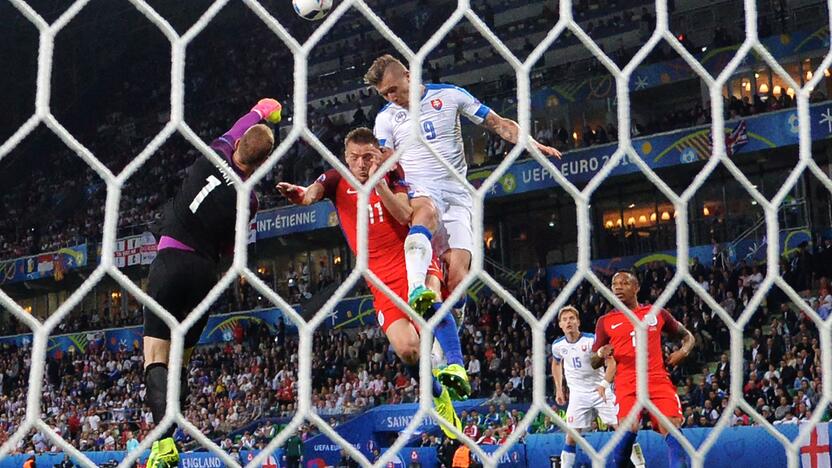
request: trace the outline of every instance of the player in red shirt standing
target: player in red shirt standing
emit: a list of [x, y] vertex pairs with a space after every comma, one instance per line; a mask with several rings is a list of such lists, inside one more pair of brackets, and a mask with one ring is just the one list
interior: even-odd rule
[[[408, 284], [404, 250], [404, 243], [408, 233], [412, 210], [403, 172], [397, 168], [379, 181], [368, 200], [368, 268], [407, 304]], [[305, 188], [281, 182], [276, 188], [294, 204], [309, 205], [327, 197], [333, 202], [339, 217], [343, 232], [352, 251], [357, 252], [358, 191], [337, 170], [331, 169], [320, 176], [313, 184]], [[470, 392], [470, 385], [464, 368], [460, 343], [455, 321], [449, 312], [433, 330], [449, 365], [438, 371], [437, 378], [433, 378], [433, 395], [437, 412], [462, 432], [462, 425], [451, 403], [450, 388], [456, 398], [466, 398]], [[399, 357], [405, 363], [410, 376], [418, 380], [419, 344], [419, 331], [405, 312], [401, 310], [380, 290], [368, 281], [372, 294], [379, 324]], [[351, 172], [362, 185], [375, 173], [383, 158], [378, 142], [370, 129], [362, 127], [351, 130], [345, 139], [345, 160]], [[426, 283], [439, 295], [442, 275], [435, 257]], [[449, 438], [456, 438], [450, 431], [445, 431]], [[434, 311], [440, 306], [438, 302], [433, 305]]]
[[[680, 400], [666, 370], [662, 350], [662, 332], [672, 338], [681, 340], [682, 346], [668, 357], [668, 365], [675, 366], [689, 355], [695, 344], [695, 337], [664, 308], [654, 316], [647, 315], [652, 307], [648, 304], [642, 305], [638, 303], [639, 282], [633, 271], [621, 270], [613, 276], [611, 288], [616, 297], [641, 320], [647, 319], [647, 366], [649, 399], [678, 429], [684, 420]], [[626, 417], [636, 404], [636, 338], [635, 328], [623, 311], [614, 309], [598, 319], [591, 363], [593, 368], [600, 368], [610, 355], [617, 361], [617, 372], [615, 378], [615, 394], [619, 404], [619, 418]], [[669, 449], [670, 468], [687, 467], [687, 455], [677, 440], [651, 415], [652, 424], [666, 439]], [[613, 451], [613, 464], [617, 467], [626, 466], [642, 419], [639, 415], [634, 423], [631, 432], [627, 432]]]

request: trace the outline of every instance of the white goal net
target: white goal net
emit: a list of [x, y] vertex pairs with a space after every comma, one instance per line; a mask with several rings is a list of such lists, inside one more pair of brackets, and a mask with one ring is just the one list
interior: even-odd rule
[[[742, 398], [743, 330], [771, 288], [777, 286], [815, 322], [821, 334], [823, 397], [818, 407], [828, 406], [832, 392], [832, 355], [830, 351], [832, 324], [823, 321], [778, 274], [780, 247], [776, 241], [767, 244], [767, 271], [762, 285], [737, 320], [733, 320], [689, 273], [688, 204], [718, 164], [724, 165], [764, 211], [768, 239], [779, 237], [777, 209], [803, 172], [810, 171], [832, 192], [832, 182], [812, 159], [809, 114], [809, 94], [825, 75], [817, 73], [801, 88], [761, 44], [757, 34], [757, 2], [745, 0], [745, 39], [735, 56], [718, 76], [711, 76], [669, 30], [667, 0], [656, 0], [656, 26], [650, 37], [627, 65], [620, 69], [575, 21], [571, 0], [560, 0], [559, 20], [525, 60], [519, 60], [474, 12], [468, 0], [459, 0], [455, 11], [421, 48], [412, 51], [363, 0], [337, 0], [335, 8], [304, 43], [300, 43], [256, 0], [243, 1], [286, 45], [294, 55], [293, 119], [291, 129], [268, 162], [246, 181], [227, 171], [238, 191], [234, 263], [199, 306], [180, 324], [113, 264], [120, 196], [126, 182], [170, 136], [177, 132], [219, 166], [217, 157], [184, 120], [184, 88], [186, 47], [229, 1], [217, 0], [185, 34], [178, 34], [170, 24], [143, 0], [129, 1], [169, 39], [171, 50], [170, 120], [154, 139], [118, 175], [110, 171], [52, 115], [50, 105], [55, 37], [89, 1], [77, 0], [51, 25], [23, 0], [9, 0], [39, 31], [36, 111], [0, 148], [0, 158], [6, 156], [40, 124], [44, 124], [102, 177], [108, 189], [100, 264], [74, 293], [42, 324], [2, 291], [0, 303], [34, 332], [25, 421], [0, 448], [0, 459], [33, 429], [40, 431], [81, 464], [90, 468], [95, 465], [43, 421], [40, 401], [49, 334], [99, 281], [107, 274], [169, 324], [172, 333], [167, 414], [145, 440], [120, 463], [119, 467], [131, 467], [165, 428], [176, 423], [230, 467], [238, 464], [182, 416], [178, 395], [185, 333], [232, 282], [241, 275], [297, 324], [299, 336], [299, 386], [297, 411], [290, 424], [246, 466], [259, 466], [305, 421], [310, 421], [364, 466], [386, 467], [427, 416], [445, 424], [432, 407], [430, 380], [431, 333], [422, 333], [420, 407], [414, 418], [392, 447], [373, 465], [311, 409], [312, 340], [316, 329], [361, 276], [373, 276], [367, 267], [367, 211], [359, 209], [358, 254], [355, 269], [310, 322], [305, 322], [288, 303], [248, 269], [249, 193], [295, 142], [305, 140], [350, 181], [356, 181], [307, 126], [308, 57], [313, 49], [350, 8], [360, 12], [398, 51], [411, 68], [410, 113], [417, 115], [423, 65], [428, 57], [458, 22], [467, 19], [515, 71], [520, 141], [478, 189], [458, 175], [475, 200], [473, 223], [476, 242], [470, 273], [441, 310], [444, 314], [474, 280], [481, 280], [521, 316], [532, 330], [534, 361], [533, 403], [506, 443], [490, 456], [463, 434], [449, 426], [489, 468], [497, 466], [499, 459], [522, 437], [540, 411], [551, 417], [565, 431], [569, 431], [598, 468], [602, 466], [628, 425], [623, 423], [616, 434], [605, 446], [597, 450], [571, 429], [546, 403], [546, 328], [582, 281], [589, 281], [608, 301], [622, 310], [628, 310], [590, 269], [590, 197], [625, 156], [673, 203], [678, 250], [676, 274], [654, 305], [654, 312], [665, 305], [680, 285], [687, 284], [726, 323], [730, 331], [731, 378], [729, 406], [704, 443], [695, 448], [647, 398], [646, 324], [637, 322], [638, 405], [628, 417], [630, 422], [642, 408], [650, 412], [680, 440], [696, 468], [704, 466], [705, 456], [726, 426], [734, 407], [749, 414], [785, 447], [789, 468], [799, 467], [799, 449], [824, 414], [819, 410], [794, 440], [787, 439]], [[578, 271], [539, 320], [483, 269], [483, 211], [485, 195], [524, 151], [529, 152], [574, 200], [577, 215]], [[582, 190], [571, 183], [530, 142], [530, 71], [543, 54], [568, 29], [614, 77], [617, 99], [618, 150]], [[661, 41], [666, 41], [689, 65], [709, 89], [714, 154], [685, 191], [676, 194], [633, 150], [630, 132], [630, 81], [633, 71]], [[799, 161], [773, 199], [765, 198], [725, 153], [723, 87], [744, 58], [754, 52], [795, 90], [799, 128]], [[412, 319], [425, 330], [432, 330], [441, 317], [437, 315], [427, 322], [411, 312]], [[360, 200], [365, 202], [382, 171], [360, 188]], [[402, 308], [407, 305], [376, 279], [372, 279]], [[832, 65], [831, 52], [818, 68], [823, 70]], [[398, 155], [384, 165], [389, 168], [402, 155]]]

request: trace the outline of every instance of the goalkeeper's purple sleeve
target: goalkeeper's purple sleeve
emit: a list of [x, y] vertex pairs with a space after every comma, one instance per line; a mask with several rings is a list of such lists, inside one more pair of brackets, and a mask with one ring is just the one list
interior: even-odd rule
[[257, 111], [251, 111], [237, 120], [237, 122], [220, 138], [226, 143], [230, 145], [232, 149], [234, 149], [238, 140], [240, 139], [247, 130], [261, 121], [262, 117]]

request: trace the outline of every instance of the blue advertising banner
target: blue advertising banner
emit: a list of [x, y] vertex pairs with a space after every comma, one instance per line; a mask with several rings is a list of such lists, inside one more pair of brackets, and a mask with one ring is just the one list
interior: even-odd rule
[[[284, 451], [282, 448], [277, 448], [260, 466], [263, 468], [283, 468], [287, 467], [286, 459]], [[259, 450], [248, 451], [247, 449], [240, 452], [241, 465], [245, 466], [259, 454]]]
[[[303, 457], [308, 467], [314, 467], [335, 466], [341, 458], [341, 447], [325, 435], [321, 434], [313, 437], [306, 441], [303, 446], [304, 453]], [[349, 421], [338, 425], [335, 429], [338, 434], [369, 458], [373, 449], [379, 446], [374, 436], [373, 427], [367, 423], [366, 413]]]
[[50, 337], [47, 350], [47, 354], [52, 357], [58, 356], [62, 353], [70, 351], [84, 353], [91, 344], [100, 348], [104, 343], [106, 334], [100, 331], [94, 331], [92, 332], [87, 332]]
[[[761, 240], [751, 239], [744, 239], [731, 246], [729, 256], [732, 262], [744, 261], [750, 264], [765, 261], [767, 253], [767, 240], [764, 236]], [[800, 245], [804, 243], [812, 243], [812, 238], [811, 233], [807, 230], [796, 230], [794, 231], [781, 231], [779, 240], [781, 256], [790, 257], [794, 252], [798, 250]]]
[[292, 206], [258, 212], [256, 216], [256, 236], [258, 240], [286, 235], [299, 232], [303, 232], [340, 225], [333, 205], [328, 200], [307, 206]]
[[[222, 468], [226, 466], [219, 457], [210, 452], [186, 452], [180, 454], [180, 468]], [[105, 464], [114, 462], [119, 463], [125, 458], [127, 452], [119, 451], [100, 451], [96, 452], [83, 452], [97, 467]], [[287, 466], [282, 448], [277, 450], [261, 464], [261, 468], [283, 468]], [[36, 467], [50, 467], [58, 465], [65, 459], [62, 453], [56, 454], [45, 454], [36, 456]], [[0, 459], [0, 468], [20, 468], [31, 455], [12, 455]], [[244, 466], [254, 458], [260, 451], [241, 450], [237, 461]], [[140, 461], [144, 462], [149, 454], [148, 450], [140, 457]]]
[[[761, 427], [749, 427], [739, 426], [726, 428], [706, 457], [705, 466], [732, 466], [781, 467], [786, 465], [785, 449]], [[375, 432], [400, 432], [410, 422], [417, 409], [415, 404], [401, 405], [386, 405], [371, 410], [336, 428], [337, 432], [369, 458], [373, 448], [377, 446]], [[564, 443], [564, 434], [558, 432], [543, 434], [526, 434], [523, 444], [513, 446], [499, 462], [498, 466], [515, 468], [552, 466], [552, 458], [559, 457]], [[829, 428], [828, 423], [819, 424], [800, 448], [802, 466], [827, 466], [830, 461]], [[305, 444], [304, 458], [313, 466], [325, 466], [336, 465], [340, 458], [340, 447], [325, 436], [317, 435]], [[645, 454], [648, 466], [665, 466], [667, 458], [666, 443], [660, 435], [652, 431], [640, 431], [638, 440]], [[435, 448], [406, 447], [399, 452], [392, 466], [405, 466], [417, 460], [423, 468], [437, 467]], [[700, 447], [710, 432], [711, 428], [691, 428], [681, 431], [695, 447]], [[612, 432], [595, 432], [586, 434], [589, 443], [599, 451], [612, 436]], [[781, 425], [774, 427], [792, 441], [797, 436], [799, 425]], [[586, 454], [579, 450], [575, 466], [588, 466], [591, 462]], [[454, 404], [458, 411], [476, 406], [466, 402]], [[497, 450], [500, 446], [482, 446], [487, 453]], [[427, 429], [435, 429], [435, 426], [423, 426]]]
[[104, 331], [104, 341], [107, 349], [114, 352], [125, 351], [131, 351], [135, 349], [141, 349], [142, 344], [143, 330], [142, 326], [116, 329], [109, 329]]
[[[143, 330], [141, 326], [54, 336], [49, 338], [48, 355], [53, 358], [71, 350], [84, 352], [89, 345], [93, 343], [99, 346], [106, 346], [110, 352], [140, 350]], [[211, 316], [200, 337], [199, 345], [205, 345], [226, 342], [233, 340], [233, 329], [238, 324], [246, 328], [254, 324], [265, 324], [271, 333], [275, 334], [279, 323], [283, 323], [287, 329], [295, 329], [294, 324], [277, 307]], [[372, 296], [360, 296], [342, 300], [319, 328], [320, 330], [358, 327], [377, 324]], [[17, 347], [29, 347], [32, 342], [32, 334], [21, 334], [12, 336], [0, 337], [0, 346], [5, 344]]]
[[[704, 466], [715, 467], [730, 467], [780, 468], [787, 465], [786, 452], [782, 445], [762, 427], [737, 426], [725, 428], [705, 457]], [[502, 468], [538, 468], [552, 466], [553, 459], [560, 456], [564, 440], [563, 433], [527, 434], [524, 443], [511, 448], [497, 465]], [[830, 466], [829, 423], [822, 423], [815, 427], [798, 449], [801, 467]], [[320, 442], [318, 435], [304, 444], [304, 466], [311, 467], [335, 466], [340, 458], [340, 447], [336, 444]], [[667, 466], [667, 447], [663, 437], [652, 431], [640, 431], [637, 439], [642, 448], [648, 466]], [[434, 468], [438, 466], [435, 448], [406, 447], [400, 451], [392, 467], [403, 468], [412, 462], [419, 462], [422, 468]], [[209, 452], [190, 452], [181, 454], [180, 466], [184, 468], [218, 468], [224, 466], [217, 456]], [[125, 452], [84, 452], [98, 466], [114, 461], [119, 462], [125, 457]], [[711, 432], [711, 428], [689, 428], [681, 431], [695, 448], [699, 448]], [[350, 426], [355, 436], [341, 434], [359, 441], [355, 445], [368, 455], [367, 448], [375, 446], [371, 435], [357, 427]], [[596, 432], [584, 434], [589, 442], [597, 451], [612, 438], [612, 432]], [[0, 458], [0, 468], [19, 468], [31, 455], [13, 455]], [[36, 466], [52, 466], [60, 463], [64, 458], [63, 454], [36, 455]], [[282, 468], [286, 466], [282, 450], [278, 449], [275, 454], [260, 466], [264, 468]], [[773, 427], [791, 441], [795, 439], [801, 426], [785, 424]], [[576, 466], [590, 466], [590, 458], [579, 448], [576, 459]], [[240, 461], [244, 465], [254, 458], [258, 451], [240, 451]], [[486, 453], [493, 453], [500, 446], [481, 446]], [[360, 416], [352, 421], [361, 420]], [[147, 452], [141, 459], [146, 459]]]
[[263, 324], [268, 327], [271, 334], [275, 334], [278, 323], [286, 321], [282, 312], [278, 309], [272, 308], [235, 313], [210, 316], [199, 340], [199, 344], [211, 344], [232, 341], [233, 337], [233, 330], [235, 326], [240, 325], [246, 328], [256, 324]]
[[[420, 468], [439, 468], [440, 466], [437, 456], [437, 449], [434, 447], [407, 447], [402, 449], [392, 463], [392, 467], [397, 467], [405, 468], [413, 464], [418, 463]], [[501, 468], [524, 468], [534, 466], [527, 464], [526, 450], [524, 445], [517, 444], [509, 449], [510, 450], [499, 459], [498, 466]], [[488, 454], [491, 454], [499, 449], [500, 445], [483, 445], [481, 449]], [[474, 454], [472, 454], [473, 459], [479, 463], [482, 461]], [[388, 450], [381, 450], [382, 454]], [[543, 467], [550, 465], [539, 465]]]
[[[370, 457], [374, 448], [379, 446], [375, 434], [381, 432], [401, 432], [412, 420], [414, 415], [418, 410], [418, 404], [400, 404], [398, 405], [385, 405], [371, 409], [351, 420], [339, 425], [335, 429], [337, 433], [351, 443], [366, 456]], [[321, 434], [308, 440], [304, 445], [304, 459], [308, 461], [309, 466], [335, 466], [340, 458], [340, 447], [325, 435]], [[479, 399], [460, 402], [454, 404], [458, 411], [479, 406], [486, 400]], [[431, 418], [425, 418], [419, 427], [421, 431], [434, 429], [438, 427], [436, 421]]]
[[[412, 421], [415, 414], [418, 410], [418, 404], [412, 403], [407, 404], [389, 405], [385, 405], [371, 409], [366, 413], [367, 419], [365, 423], [375, 432], [398, 432], [404, 430]], [[458, 411], [467, 410], [481, 406], [485, 403], [486, 399], [474, 399], [461, 402], [457, 402], [453, 405]], [[438, 423], [432, 417], [426, 417], [419, 427], [420, 429], [437, 427]]]
[[[143, 328], [139, 326], [126, 328], [110, 329], [98, 331], [54, 336], [49, 338], [48, 355], [53, 358], [58, 357], [63, 353], [79, 351], [83, 353], [92, 344], [105, 347], [112, 352], [129, 351], [141, 348]], [[204, 345], [230, 341], [233, 339], [232, 330], [237, 323], [246, 326], [250, 323], [265, 323], [273, 334], [279, 321], [284, 321], [283, 313], [276, 309], [265, 309], [244, 312], [211, 316], [200, 338], [199, 344]], [[32, 334], [23, 334], [0, 338], [0, 345], [7, 344], [19, 347], [28, 347], [32, 341]]]
[[377, 320], [372, 296], [367, 295], [341, 300], [334, 310], [321, 325], [321, 329], [334, 329], [359, 327], [378, 324]]
[[[725, 123], [727, 151], [732, 158], [762, 150], [798, 144], [797, 109], [791, 108]], [[653, 170], [704, 161], [711, 157], [711, 127], [707, 125], [633, 139], [633, 146], [636, 152]], [[329, 201], [308, 206], [280, 208], [257, 214], [257, 240], [338, 225], [337, 214]], [[525, 160], [512, 165], [485, 196], [493, 198], [554, 188], [557, 184], [549, 172], [534, 160]], [[619, 147], [613, 143], [566, 152], [562, 160], [552, 159], [553, 163], [569, 181], [575, 184], [586, 183], [601, 170]], [[832, 102], [827, 101], [810, 106], [811, 135], [814, 140], [827, 139], [832, 133]], [[626, 154], [610, 174], [614, 176], [640, 172]], [[493, 171], [493, 167], [469, 170], [468, 180], [477, 188]]]
[[[704, 466], [713, 467], [737, 467], [778, 468], [787, 466], [786, 454], [782, 445], [763, 428], [759, 427], [738, 426], [725, 428], [705, 458]], [[560, 456], [564, 437], [562, 433], [527, 435], [525, 442], [527, 462], [529, 467], [551, 467], [550, 457]], [[829, 423], [821, 423], [813, 431], [810, 437], [806, 439], [799, 449], [802, 467], [830, 466]], [[647, 466], [667, 466], [667, 444], [658, 433], [651, 431], [640, 431], [637, 440], [641, 446], [645, 456]], [[700, 446], [711, 432], [711, 428], [689, 428], [681, 431], [696, 449]], [[587, 440], [594, 448], [599, 449], [613, 436], [611, 432], [586, 433]], [[796, 438], [800, 426], [785, 424], [773, 427], [792, 441]], [[590, 459], [582, 450], [578, 450], [575, 466], [591, 466]]]
[[[675, 267], [677, 250], [667, 250], [645, 255], [629, 256], [595, 260], [590, 263], [593, 271], [609, 274], [621, 269], [636, 268], [654, 262], [665, 262]], [[728, 247], [729, 260], [733, 263], [744, 261], [750, 264], [760, 261], [765, 261], [767, 240], [757, 241], [750, 239], [746, 239]], [[811, 233], [807, 230], [780, 232], [780, 251], [782, 255], [787, 257], [796, 251], [803, 242], [811, 242]], [[577, 271], [577, 263], [547, 266], [547, 281], [550, 286], [566, 283]], [[695, 257], [700, 264], [710, 268], [713, 260], [713, 249], [710, 245], [690, 247], [688, 252], [691, 262]], [[534, 275], [536, 270], [529, 270], [528, 275]]]
[[[677, 250], [668, 250], [647, 255], [629, 256], [595, 260], [590, 263], [593, 271], [609, 274], [621, 269], [636, 268], [652, 262], [663, 262], [675, 266]], [[557, 284], [565, 284], [577, 271], [577, 263], [571, 263], [547, 267], [547, 281], [551, 288]], [[706, 267], [712, 265], [713, 255], [712, 247], [708, 245], [689, 248], [689, 259], [695, 258]], [[533, 275], [536, 271], [532, 270], [529, 274]]]
[[29, 281], [52, 277], [57, 281], [61, 281], [67, 271], [86, 266], [88, 262], [87, 245], [82, 243], [81, 245], [59, 249], [58, 251], [44, 253], [34, 256], [24, 257], [0, 262], [0, 284], [7, 284], [25, 281]]
[[[525, 447], [524, 445], [514, 444], [498, 461], [498, 466], [502, 468], [524, 468], [528, 466], [534, 466], [527, 463], [527, 457]], [[482, 445], [483, 451], [490, 455], [500, 449], [500, 445]], [[481, 459], [476, 454], [472, 454], [472, 458], [478, 462], [482, 463]]]
[[[105, 342], [106, 332], [100, 331], [91, 331], [79, 333], [55, 336], [49, 338], [47, 346], [47, 355], [54, 358], [60, 356], [64, 353], [71, 352], [85, 352], [90, 345], [103, 346]], [[33, 340], [33, 334], [21, 334], [12, 336], [0, 337], [0, 346], [12, 346], [20, 348], [25, 348], [30, 346]]]
[[[726, 122], [726, 142], [731, 148], [732, 157], [761, 150], [798, 144], [797, 110], [792, 108], [742, 119]], [[710, 126], [700, 126], [667, 133], [633, 139], [633, 146], [636, 152], [653, 170], [707, 160], [710, 155], [711, 140]], [[497, 197], [552, 188], [558, 186], [550, 173], [533, 159], [513, 164], [488, 193], [486, 197]], [[614, 143], [564, 153], [563, 160], [551, 159], [553, 163], [569, 181], [575, 184], [585, 183], [596, 175], [619, 147]], [[823, 102], [810, 107], [811, 134], [814, 140], [827, 139], [832, 132], [832, 102]], [[626, 155], [611, 172], [612, 176], [639, 172], [637, 167]], [[470, 170], [468, 178], [476, 188], [493, 172], [493, 168]], [[748, 142], [729, 145], [732, 138], [741, 137]]]

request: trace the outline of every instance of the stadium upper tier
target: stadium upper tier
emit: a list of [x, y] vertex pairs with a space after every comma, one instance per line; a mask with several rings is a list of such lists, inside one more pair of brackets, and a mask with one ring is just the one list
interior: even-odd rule
[[[322, 99], [360, 89], [361, 77], [377, 53], [394, 51], [390, 43], [368, 25], [368, 30], [361, 30], [350, 38], [323, 47], [324, 53], [314, 55], [310, 65], [310, 75], [335, 86], [321, 88], [313, 87], [312, 99]], [[461, 74], [475, 74], [481, 78], [462, 80], [469, 83], [483, 79], [490, 80], [511, 70], [502, 58], [495, 54], [491, 45], [468, 23], [461, 27], [455, 28], [446, 41], [431, 53], [426, 67], [433, 73], [434, 69], [443, 77], [453, 77], [458, 82]], [[540, 42], [557, 20], [543, 1], [524, 5], [518, 4], [494, 15], [494, 31], [512, 51], [523, 57], [529, 52], [532, 45]], [[649, 20], [650, 12], [641, 9], [642, 2], [635, 2], [630, 8], [580, 22], [594, 39], [610, 44], [610, 49], [630, 49], [638, 44], [640, 22]], [[550, 67], [587, 59], [591, 55], [570, 32], [566, 32], [541, 61]], [[391, 28], [395, 31], [408, 31], [419, 36], [428, 35], [421, 29], [408, 28], [408, 21], [418, 21], [420, 14], [416, 11], [409, 15], [394, 19]], [[434, 10], [425, 23], [439, 24], [447, 12]], [[415, 38], [417, 43], [423, 42], [423, 38]], [[494, 67], [502, 62], [503, 67]]]

